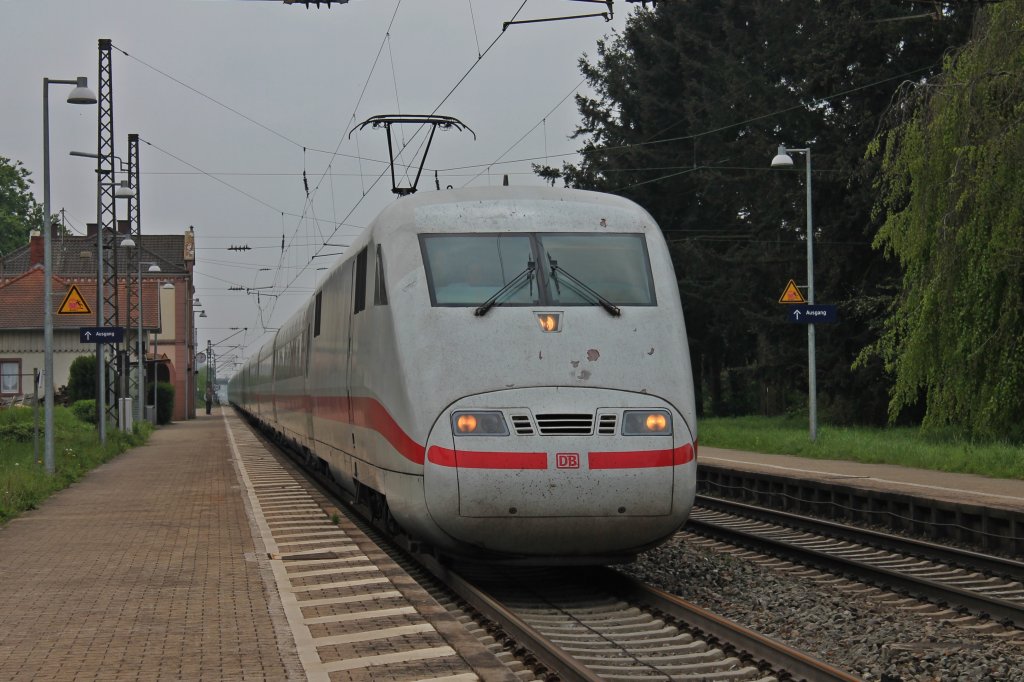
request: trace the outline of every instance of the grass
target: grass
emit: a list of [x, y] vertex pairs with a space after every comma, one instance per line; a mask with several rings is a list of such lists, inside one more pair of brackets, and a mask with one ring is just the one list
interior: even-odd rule
[[1024, 447], [1005, 443], [979, 443], [956, 438], [922, 434], [918, 428], [904, 427], [895, 428], [839, 427], [819, 425], [817, 442], [810, 443], [807, 418], [750, 416], [734, 418], [709, 418], [698, 420], [699, 443], [706, 446], [776, 454], [784, 454], [816, 459], [832, 459], [901, 465], [909, 467], [959, 473], [968, 473], [1000, 478], [1024, 479]]
[[40, 414], [39, 459], [35, 458], [33, 441], [34, 409], [14, 408], [0, 411], [0, 525], [25, 511], [36, 507], [51, 494], [68, 486], [94, 468], [130, 448], [146, 442], [153, 428], [147, 423], [137, 425], [134, 434], [126, 434], [114, 428], [107, 429], [107, 444], [100, 446], [95, 425], [78, 420], [69, 409], [58, 407], [54, 410], [54, 445], [55, 475], [47, 475], [43, 466], [43, 447], [42, 414]]

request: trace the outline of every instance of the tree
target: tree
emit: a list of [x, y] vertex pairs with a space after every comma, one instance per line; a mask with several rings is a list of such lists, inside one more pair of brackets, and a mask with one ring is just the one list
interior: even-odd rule
[[818, 349], [823, 410], [836, 421], [884, 422], [888, 397], [881, 361], [850, 368], [858, 352], [881, 333], [875, 322], [896, 285], [898, 270], [871, 248], [873, 191], [871, 181], [879, 161], [863, 157], [898, 82], [937, 70], [943, 51], [965, 38], [970, 11], [943, 11], [928, 21], [901, 19], [921, 12], [912, 0], [694, 0], [659, 4], [654, 10], [635, 12], [623, 33], [600, 43], [595, 63], [582, 58], [580, 65], [595, 95], [576, 97], [581, 119], [575, 137], [583, 140], [581, 164], [537, 169], [548, 180], [626, 195], [649, 210], [661, 226], [672, 249], [703, 406], [711, 414], [778, 413], [800, 405], [806, 383], [805, 329], [785, 323], [776, 301], [786, 280], [806, 272], [803, 174], [768, 170], [777, 143], [812, 148], [816, 170], [813, 183], [817, 301], [839, 304], [843, 323], [820, 331]]
[[97, 374], [97, 359], [95, 354], [78, 356], [71, 364], [69, 382], [67, 387], [68, 397], [72, 402], [97, 398], [96, 384]]
[[1014, 2], [986, 7], [979, 15], [972, 41], [948, 61], [941, 76], [908, 89], [896, 110], [907, 118], [879, 139], [873, 149], [883, 160], [878, 211], [886, 217], [875, 243], [900, 263], [904, 273], [899, 295], [880, 341], [873, 346], [896, 377], [889, 408], [892, 417], [924, 396], [926, 411], [923, 424], [926, 428], [951, 427], [973, 437], [1024, 439], [1024, 236], [1024, 15], [1024, 3]]
[[0, 253], [5, 254], [27, 243], [30, 231], [34, 229], [40, 229], [42, 222], [42, 206], [38, 204], [30, 190], [30, 172], [18, 161], [13, 161], [0, 155]]

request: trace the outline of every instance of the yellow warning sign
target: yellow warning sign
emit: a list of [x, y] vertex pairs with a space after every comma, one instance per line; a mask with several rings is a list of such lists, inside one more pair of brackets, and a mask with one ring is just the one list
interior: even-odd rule
[[788, 304], [803, 304], [807, 302], [793, 279], [791, 279], [786, 286], [779, 300], [779, 303]]
[[76, 285], [71, 286], [58, 309], [57, 313], [70, 315], [87, 314], [91, 314], [92, 311], [79, 291]]

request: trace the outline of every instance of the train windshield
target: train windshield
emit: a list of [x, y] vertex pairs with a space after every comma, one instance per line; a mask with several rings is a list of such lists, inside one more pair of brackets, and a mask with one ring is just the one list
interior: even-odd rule
[[657, 302], [644, 234], [572, 233], [545, 233], [487, 234], [441, 234], [421, 235], [420, 239], [432, 304], [436, 306], [481, 306], [497, 293], [496, 305], [596, 305], [599, 297], [615, 305], [649, 306]]
[[473, 235], [423, 235], [422, 248], [433, 305], [444, 306], [479, 306], [504, 287], [516, 280], [501, 296], [500, 305], [533, 305], [541, 303], [539, 286], [533, 277], [521, 276], [534, 256], [531, 236], [523, 234], [477, 234]]
[[546, 275], [547, 304], [570, 305], [595, 304], [594, 292], [615, 305], [654, 305], [656, 301], [644, 234], [541, 233], [536, 236], [541, 255], [539, 267]]

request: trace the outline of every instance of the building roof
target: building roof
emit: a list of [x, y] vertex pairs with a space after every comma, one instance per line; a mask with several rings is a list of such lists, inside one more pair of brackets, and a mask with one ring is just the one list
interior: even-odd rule
[[[0, 330], [41, 330], [44, 325], [43, 304], [45, 277], [42, 266], [35, 266], [27, 272], [0, 283]], [[66, 329], [96, 326], [96, 278], [52, 276], [52, 305], [54, 329]], [[161, 273], [148, 276], [144, 272], [142, 288], [143, 327], [147, 330], [161, 329], [158, 296]], [[58, 314], [58, 310], [72, 285], [76, 286], [83, 299], [92, 310], [90, 314]], [[127, 286], [131, 286], [134, 297], [136, 280], [132, 279], [130, 284], [122, 280], [118, 282], [118, 318], [115, 326], [128, 326]], [[131, 326], [137, 325], [137, 320], [131, 319]]]
[[[98, 270], [97, 257], [97, 239], [95, 235], [87, 236], [54, 236], [51, 241], [53, 275], [61, 276], [82, 276], [96, 278]], [[184, 235], [155, 234], [142, 236], [142, 258], [144, 274], [151, 262], [160, 266], [162, 273], [169, 275], [186, 274], [190, 271], [191, 264], [184, 261]], [[0, 260], [0, 277], [14, 278], [30, 270], [33, 265], [41, 262], [42, 252], [34, 254], [31, 243], [12, 251]], [[118, 247], [117, 252], [117, 271], [120, 276], [128, 271], [135, 273], [137, 268], [135, 248]], [[118, 242], [126, 235], [118, 234]]]

